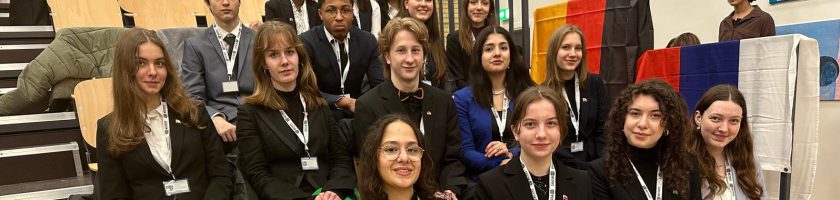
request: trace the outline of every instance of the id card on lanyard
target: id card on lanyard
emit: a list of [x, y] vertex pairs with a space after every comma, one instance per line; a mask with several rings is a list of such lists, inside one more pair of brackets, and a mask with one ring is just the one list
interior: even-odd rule
[[241, 29], [241, 25], [237, 26], [233, 31], [235, 31], [231, 33], [237, 36], [233, 45], [233, 49], [231, 53], [228, 52], [228, 48], [224, 48], [227, 44], [224, 41], [224, 37], [221, 29], [218, 25], [214, 25], [214, 30], [220, 44], [220, 47], [222, 47], [223, 57], [225, 61], [226, 68], [228, 79], [228, 81], [223, 82], [223, 93], [234, 92], [238, 92], [238, 83], [236, 79], [234, 79], [233, 74], [234, 67], [238, 53], [239, 46], [240, 42]]
[[[174, 195], [188, 193], [190, 192], [189, 183], [188, 179], [178, 179], [174, 176], [172, 168], [170, 163], [166, 163], [167, 166], [163, 166], [164, 170], [169, 173], [173, 180], [164, 181], [162, 182], [165, 194], [168, 196], [172, 196]], [[162, 115], [164, 131], [167, 136], [169, 136], [170, 130], [169, 120], [168, 113], [168, 104], [161, 98], [161, 104], [163, 111]], [[171, 142], [167, 139], [167, 148], [171, 150]], [[156, 153], [161, 154], [156, 148]]]
[[574, 107], [572, 106], [565, 88], [562, 89], [562, 94], [564, 98], [567, 102], [569, 109], [570, 120], [573, 126], [575, 134], [575, 141], [571, 145], [571, 152], [582, 152], [584, 149], [583, 142], [579, 140], [580, 128], [580, 117], [579, 119], [580, 111], [580, 99], [581, 99], [579, 79], [577, 75], [578, 74], [574, 74], [574, 79], [575, 103], [576, 103]]
[[279, 110], [284, 120], [287, 124], [293, 131], [304, 146], [307, 155], [300, 158], [301, 164], [303, 170], [319, 170], [317, 159], [317, 157], [313, 157], [309, 152], [308, 142], [309, 136], [308, 111], [307, 113], [306, 108], [306, 103], [302, 95], [299, 94], [300, 99], [303, 109], [303, 115], [302, 130], [297, 127], [290, 118], [287, 113], [283, 110]]

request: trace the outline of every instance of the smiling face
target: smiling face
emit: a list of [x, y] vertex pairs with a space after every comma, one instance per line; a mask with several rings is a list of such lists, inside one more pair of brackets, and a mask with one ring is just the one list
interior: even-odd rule
[[[383, 187], [392, 191], [411, 189], [418, 179], [421, 171], [421, 159], [409, 156], [408, 148], [419, 148], [417, 139], [411, 126], [404, 122], [400, 121], [395, 121], [386, 126], [379, 146], [378, 157], [378, 171], [383, 183]], [[391, 160], [387, 155], [385, 149], [399, 149], [399, 155]]]
[[501, 73], [505, 73], [510, 64], [510, 52], [509, 43], [502, 34], [496, 33], [491, 33], [487, 38], [482, 48], [482, 65], [485, 71], [489, 74]]
[[386, 62], [390, 67], [390, 77], [399, 79], [404, 82], [418, 82], [421, 68], [422, 70], [424, 53], [422, 45], [419, 42], [416, 36], [411, 32], [404, 30], [400, 31], [394, 35], [389, 51], [384, 55]]
[[434, 10], [434, 5], [432, 0], [404, 0], [405, 7], [411, 17], [424, 22], [430, 19]]
[[[265, 60], [267, 69], [271, 77], [272, 85], [276, 88], [293, 88], [295, 87], [299, 69], [299, 61], [297, 52], [294, 46], [288, 44], [288, 39], [277, 38], [270, 41], [279, 41], [274, 44], [269, 44], [263, 56]], [[279, 34], [273, 37], [281, 37]]]
[[641, 94], [633, 98], [631, 105], [628, 107], [628, 111], [626, 115], [623, 130], [624, 134], [627, 139], [629, 144], [637, 148], [646, 149], [654, 147], [663, 135], [665, 130], [662, 119], [664, 118], [663, 114], [660, 110], [659, 103], [650, 95]]
[[580, 35], [574, 32], [569, 32], [571, 33], [566, 34], [561, 41], [560, 46], [558, 49], [556, 60], [559, 67], [561, 71], [573, 71], [580, 65], [581, 61], [582, 54], [583, 48]]
[[135, 78], [142, 92], [148, 96], [158, 96], [164, 85], [167, 77], [167, 71], [164, 60], [164, 54], [162, 48], [150, 42], [144, 42], [138, 48], [138, 54], [136, 58], [136, 64], [137, 70], [135, 74]]
[[715, 101], [706, 109], [705, 113], [695, 112], [695, 121], [700, 127], [700, 133], [707, 147], [711, 149], [722, 149], [736, 138], [740, 130], [743, 110], [739, 105], [731, 101]]
[[224, 23], [232, 23], [238, 20], [240, 16], [238, 16], [240, 4], [240, 0], [208, 0], [207, 2], [210, 8], [210, 10], [215, 20]]
[[523, 116], [521, 121], [516, 124], [512, 129], [514, 135], [519, 142], [522, 149], [522, 156], [526, 156], [534, 160], [550, 159], [553, 153], [558, 146], [561, 140], [560, 125], [554, 105], [549, 101], [545, 99], [540, 99], [528, 105]]
[[490, 0], [469, 0], [467, 8], [468, 15], [472, 23], [472, 27], [478, 28], [483, 26], [490, 10]]

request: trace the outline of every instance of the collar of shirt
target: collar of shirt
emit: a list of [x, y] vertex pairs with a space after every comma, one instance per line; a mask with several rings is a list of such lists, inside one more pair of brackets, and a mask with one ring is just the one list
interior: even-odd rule
[[238, 38], [241, 34], [241, 30], [242, 24], [240, 21], [231, 32], [228, 32], [220, 27], [217, 23], [214, 24], [214, 28], [217, 32], [221, 34], [221, 38], [223, 38], [228, 34], [232, 34], [236, 37]]
[[[763, 11], [756, 5], [752, 5], [753, 9], [745, 16], [738, 21], [739, 23], [754, 18], [759, 17]], [[733, 11], [728, 15], [727, 20], [727, 22], [731, 24], [733, 24], [736, 22], [733, 18], [735, 11]]]
[[147, 120], [155, 119], [158, 117], [162, 117], [163, 113], [163, 106], [162, 104], [158, 106], [158, 107], [151, 111], [146, 114]]

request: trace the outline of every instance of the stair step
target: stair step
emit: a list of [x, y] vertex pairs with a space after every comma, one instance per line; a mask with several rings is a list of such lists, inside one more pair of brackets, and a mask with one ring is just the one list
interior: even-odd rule
[[52, 26], [0, 26], [0, 45], [28, 44], [47, 44], [51, 42], [55, 37], [55, 32]]
[[0, 54], [3, 54], [5, 56], [0, 57], [0, 63], [27, 63], [31, 61], [41, 53], [49, 44], [18, 44], [16, 45], [0, 45]]
[[29, 63], [7, 63], [5, 64], [0, 64], [0, 88], [12, 88], [16, 87], [16, 83], [19, 76], [22, 71]]

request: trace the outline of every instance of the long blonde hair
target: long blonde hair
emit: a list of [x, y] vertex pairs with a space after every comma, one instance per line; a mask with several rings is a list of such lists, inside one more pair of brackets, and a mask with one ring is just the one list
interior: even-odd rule
[[244, 98], [245, 103], [264, 106], [272, 109], [281, 110], [285, 110], [288, 105], [276, 92], [272, 84], [272, 80], [270, 75], [267, 71], [265, 57], [265, 51], [274, 46], [282, 44], [288, 46], [293, 46], [297, 52], [299, 62], [296, 84], [307, 105], [308, 112], [320, 107], [326, 105], [326, 101], [321, 97], [317, 84], [316, 78], [311, 66], [309, 57], [305, 48], [296, 33], [296, 29], [289, 25], [281, 22], [272, 21], [264, 23], [258, 30], [254, 41], [253, 52], [253, 62], [252, 71], [254, 75], [255, 87], [254, 93], [250, 96]]
[[162, 97], [173, 110], [175, 114], [179, 115], [189, 123], [200, 129], [204, 129], [205, 125], [200, 123], [199, 109], [200, 103], [190, 98], [183, 87], [169, 55], [166, 51], [162, 42], [153, 31], [140, 28], [133, 28], [121, 33], [115, 48], [113, 70], [112, 68], [114, 106], [109, 123], [108, 132], [109, 145], [108, 150], [113, 156], [117, 157], [124, 153], [131, 151], [144, 140], [144, 131], [149, 129], [145, 123], [145, 115], [149, 109], [144, 100], [146, 95], [139, 87], [135, 76], [138, 70], [136, 63], [139, 55], [139, 48], [142, 44], [149, 43], [159, 46], [164, 56], [164, 63], [167, 73], [165, 82], [160, 92]]
[[551, 37], [547, 48], [546, 65], [546, 78], [543, 84], [550, 87], [558, 91], [562, 89], [564, 81], [561, 79], [562, 69], [561, 71], [557, 59], [557, 55], [565, 36], [572, 33], [576, 33], [580, 36], [581, 44], [583, 48], [579, 64], [575, 69], [575, 73], [578, 75], [581, 87], [586, 87], [586, 83], [590, 74], [587, 65], [587, 57], [586, 44], [583, 32], [579, 27], [569, 24], [565, 24], [556, 30]]

